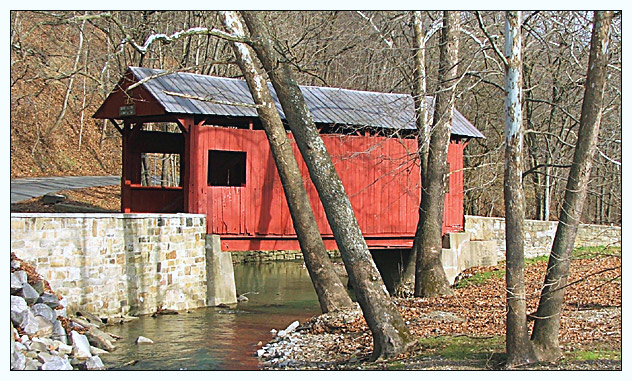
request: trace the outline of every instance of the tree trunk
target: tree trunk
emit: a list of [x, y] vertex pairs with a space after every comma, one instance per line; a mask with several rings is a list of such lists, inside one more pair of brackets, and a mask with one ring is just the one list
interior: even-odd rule
[[504, 193], [506, 216], [506, 279], [507, 295], [506, 340], [507, 366], [511, 368], [520, 365], [536, 362], [535, 354], [529, 338], [526, 313], [525, 287], [523, 270], [524, 266], [524, 192], [522, 184], [522, 147], [523, 143], [522, 112], [521, 108], [522, 94], [521, 19], [521, 12], [507, 12], [505, 27], [505, 55], [507, 60], [505, 78], [505, 158]]
[[[260, 74], [255, 64], [250, 50], [245, 43], [234, 42], [233, 50], [256, 104], [261, 106], [257, 111], [267, 136], [271, 151], [281, 180], [293, 223], [309, 274], [318, 297], [322, 313], [352, 308], [354, 304], [336, 273], [327, 253], [318, 228], [296, 159], [294, 155], [284, 127], [272, 97], [268, 89], [265, 78]], [[245, 37], [244, 29], [238, 14], [234, 12], [220, 12], [223, 17], [223, 23], [229, 33], [241, 37]]]
[[301, 91], [294, 79], [289, 65], [278, 43], [270, 37], [267, 26], [258, 12], [242, 12], [254, 42], [253, 47], [268, 73], [298, 146], [320, 198], [333, 233], [365, 319], [372, 333], [374, 342], [373, 359], [394, 357], [408, 349], [414, 341], [400, 314], [390, 298], [366, 244], [341, 181], [304, 101]]
[[561, 356], [559, 341], [560, 316], [570, 265], [571, 256], [584, 203], [599, 131], [603, 105], [603, 95], [606, 83], [609, 34], [609, 29], [612, 18], [612, 12], [599, 11], [594, 13], [593, 28], [587, 76], [580, 120], [579, 132], [563, 203], [560, 213], [560, 219], [552, 247], [543, 288], [541, 294], [532, 336], [532, 340], [540, 360], [554, 360]]
[[[421, 11], [413, 11], [413, 18], [414, 45], [413, 90], [413, 97], [415, 108], [415, 118], [417, 130], [418, 154], [420, 165], [420, 176], [423, 182], [427, 161], [428, 153], [429, 131], [427, 118], [426, 85], [425, 44], [425, 36], [423, 28], [423, 21], [421, 15]], [[399, 274], [399, 278], [394, 286], [394, 294], [403, 297], [412, 295], [414, 290], [414, 286], [416, 262], [419, 251], [419, 238], [421, 226], [421, 218], [417, 225], [415, 239], [409, 256], [403, 266], [403, 272]]]
[[442, 248], [442, 229], [444, 205], [444, 198], [447, 166], [447, 159], [454, 108], [455, 90], [457, 84], [458, 46], [460, 23], [460, 11], [445, 11], [443, 18], [443, 27], [440, 45], [439, 80], [439, 89], [436, 95], [432, 130], [429, 143], [425, 171], [422, 169], [422, 193], [420, 207], [420, 218], [418, 228], [419, 252], [416, 259], [415, 289], [414, 294], [418, 297], [430, 297], [451, 294], [451, 289], [441, 262]]

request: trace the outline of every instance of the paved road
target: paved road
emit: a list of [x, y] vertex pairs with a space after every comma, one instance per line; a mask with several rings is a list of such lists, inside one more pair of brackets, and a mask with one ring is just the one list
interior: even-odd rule
[[57, 177], [35, 178], [29, 178], [11, 179], [10, 199], [12, 203], [31, 198], [38, 197], [51, 192], [57, 192], [62, 190], [98, 186], [119, 185], [121, 180], [119, 176], [83, 176], [79, 177]]

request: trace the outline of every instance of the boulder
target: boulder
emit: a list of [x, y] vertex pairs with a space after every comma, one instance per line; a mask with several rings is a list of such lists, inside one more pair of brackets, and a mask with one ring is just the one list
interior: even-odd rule
[[86, 360], [85, 364], [85, 368], [88, 370], [105, 370], [105, 366], [99, 356], [92, 356]]
[[42, 303], [48, 306], [52, 309], [55, 309], [61, 305], [58, 296], [51, 293], [46, 292], [42, 292], [36, 302], [37, 303]]
[[114, 345], [112, 343], [112, 337], [106, 333], [98, 329], [93, 327], [88, 330], [85, 334], [91, 344], [99, 348], [104, 349], [111, 352], [115, 349]]
[[56, 357], [50, 361], [43, 364], [41, 368], [43, 370], [72, 370], [73, 368], [68, 359], [63, 358], [58, 356]]
[[53, 205], [64, 201], [68, 198], [66, 196], [52, 192], [46, 194], [42, 197], [42, 201], [43, 203], [49, 205]]
[[41, 362], [35, 359], [32, 359], [28, 358], [30, 359], [26, 359], [26, 361], [24, 370], [38, 370], [41, 368], [42, 364]]
[[47, 362], [51, 362], [61, 357], [50, 354], [52, 353], [47, 352], [39, 352], [37, 358], [42, 364], [45, 364]]
[[44, 291], [45, 287], [45, 283], [43, 280], [39, 279], [29, 284], [41, 295]]
[[19, 296], [11, 295], [11, 307], [10, 314], [11, 320], [16, 326], [20, 326], [22, 323], [27, 310], [29, 309], [27, 303], [25, 299]]
[[44, 344], [48, 350], [57, 350], [60, 343], [60, 342], [49, 338], [43, 337], [34, 337], [31, 342], [36, 342]]
[[27, 284], [28, 282], [28, 276], [26, 271], [20, 270], [21, 271], [16, 271], [11, 273], [12, 278], [16, 278], [16, 282], [18, 282], [22, 285]]
[[29, 346], [28, 346], [31, 351], [42, 352], [47, 352], [48, 350], [48, 346], [45, 344], [41, 342], [37, 341], [32, 341]]
[[73, 353], [75, 358], [80, 359], [86, 359], [92, 356], [90, 349], [90, 345], [88, 340], [86, 336], [81, 334], [76, 331], [71, 331], [71, 337], [73, 345]]
[[35, 303], [31, 308], [32, 312], [37, 316], [40, 316], [46, 319], [53, 324], [57, 319], [57, 317], [54, 311], [48, 305], [41, 303]]
[[91, 323], [85, 319], [81, 317], [71, 317], [68, 319], [70, 319], [74, 326], [85, 329], [98, 328], [97, 325]]
[[26, 358], [24, 354], [19, 351], [15, 351], [11, 356], [11, 370], [24, 370], [26, 365]]
[[16, 340], [15, 339], [16, 331], [13, 325], [13, 321], [9, 324], [11, 325], [10, 335], [10, 339], [11, 347], [10, 352], [12, 355], [15, 351]]
[[20, 327], [25, 334], [31, 336], [35, 335], [39, 329], [38, 322], [35, 316], [29, 307], [27, 308], [23, 315], [22, 322], [20, 323]]
[[53, 331], [51, 335], [51, 338], [65, 344], [69, 343], [68, 342], [66, 332], [62, 325], [60, 321], [56, 319], [53, 323]]
[[[12, 295], [18, 293], [23, 287], [24, 282], [20, 278], [17, 274], [19, 272], [12, 272], [10, 278], [10, 291]], [[23, 270], [22, 273], [24, 273]]]
[[62, 342], [60, 342], [57, 350], [60, 354], [65, 355], [63, 354], [68, 355], [72, 353], [73, 347]]
[[83, 310], [81, 310], [76, 313], [77, 316], [81, 317], [85, 320], [94, 325], [98, 328], [103, 328], [105, 325], [102, 320], [102, 319], [95, 315]]
[[34, 336], [41, 337], [49, 337], [53, 332], [53, 323], [52, 323], [47, 319], [41, 316], [35, 316], [35, 319], [37, 323], [38, 328], [34, 335]]
[[97, 347], [91, 346], [90, 349], [92, 354], [97, 355], [106, 354], [110, 353], [107, 351]]
[[31, 305], [35, 303], [40, 296], [40, 295], [32, 286], [27, 283], [24, 283], [22, 288], [17, 294], [17, 295], [22, 297], [26, 300], [27, 304]]

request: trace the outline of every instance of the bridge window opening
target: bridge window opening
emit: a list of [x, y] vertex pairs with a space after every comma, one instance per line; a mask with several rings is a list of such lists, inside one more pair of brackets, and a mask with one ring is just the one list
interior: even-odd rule
[[181, 186], [181, 178], [180, 174], [181, 162], [180, 154], [162, 153], [141, 153], [141, 186], [175, 187]]
[[208, 186], [223, 186], [244, 187], [246, 184], [246, 152], [234, 151], [209, 150], [208, 157]]

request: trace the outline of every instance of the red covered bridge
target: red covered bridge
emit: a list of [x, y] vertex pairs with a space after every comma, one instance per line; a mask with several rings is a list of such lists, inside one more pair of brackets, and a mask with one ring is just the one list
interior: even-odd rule
[[[246, 83], [240, 80], [185, 73], [170, 73], [160, 70], [131, 67], [93, 117], [112, 121], [122, 134], [122, 212], [183, 212], [207, 214], [207, 233], [221, 235], [222, 249], [230, 251], [265, 250], [299, 250], [283, 191], [264, 131], [258, 118]], [[372, 248], [411, 248], [418, 217], [418, 208], [421, 194], [412, 98], [408, 95], [370, 92], [308, 86], [302, 86], [303, 94], [344, 185], [367, 243]], [[463, 152], [468, 140], [484, 136], [456, 110], [447, 162], [450, 172], [443, 227], [444, 232], [463, 230]], [[178, 157], [179, 180], [173, 186], [155, 185], [142, 181], [143, 154], [172, 154]], [[321, 204], [306, 167], [289, 133], [322, 236], [328, 249], [335, 249], [336, 245]]]

